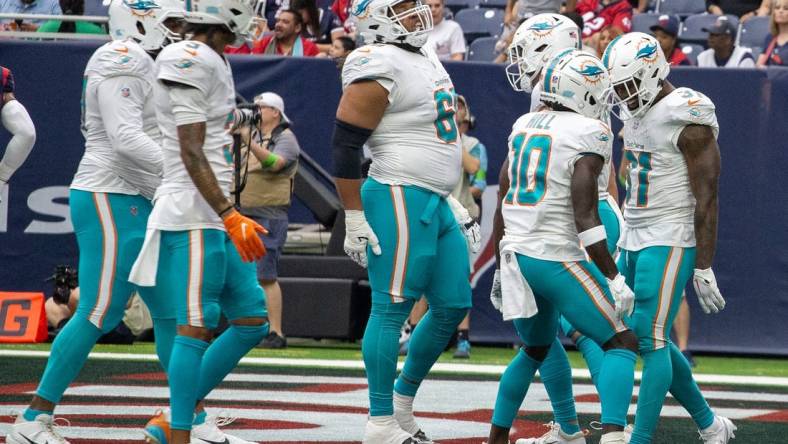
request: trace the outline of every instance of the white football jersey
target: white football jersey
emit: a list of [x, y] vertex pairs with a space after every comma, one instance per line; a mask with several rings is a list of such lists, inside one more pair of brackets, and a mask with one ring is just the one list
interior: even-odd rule
[[518, 242], [517, 252], [536, 258], [555, 261], [574, 261], [587, 259], [584, 250], [580, 247], [571, 200], [571, 179], [576, 161], [586, 154], [594, 154], [602, 156], [607, 166], [612, 153], [612, 137], [609, 127], [602, 122], [573, 112], [542, 111], [525, 115], [516, 121], [509, 139], [509, 173], [510, 186], [502, 205], [506, 238]]
[[[84, 73], [81, 106], [82, 133], [85, 139], [85, 150], [70, 188], [93, 192], [105, 192], [134, 195], [139, 194], [139, 187], [134, 184], [143, 181], [142, 187], [150, 189], [149, 198], [158, 184], [161, 165], [160, 139], [151, 92], [155, 81], [155, 68], [153, 59], [135, 41], [111, 41], [97, 49], [89, 60]], [[107, 121], [111, 117], [118, 121], [142, 120], [142, 130], [150, 139], [142, 143], [142, 149], [154, 152], [147, 155], [156, 159], [149, 171], [142, 171], [116, 152], [111, 142], [117, 141], [118, 134], [108, 134]], [[111, 110], [114, 116], [103, 115], [99, 105], [102, 101], [116, 104]], [[142, 109], [142, 115], [129, 115], [129, 109]], [[100, 97], [99, 86], [104, 96]], [[124, 130], [118, 126], [118, 131]]]
[[367, 79], [377, 80], [389, 93], [389, 103], [382, 119], [368, 141], [373, 160], [368, 175], [381, 183], [395, 185], [413, 185], [425, 188], [445, 196], [451, 192], [459, 180], [461, 169], [461, 151], [459, 134], [455, 119], [456, 97], [452, 81], [432, 49], [426, 48], [417, 53], [411, 52], [392, 45], [369, 45], [357, 49], [348, 56], [343, 69], [342, 77], [343, 89], [358, 80]]
[[187, 85], [197, 89], [204, 95], [206, 132], [203, 151], [224, 194], [229, 197], [233, 178], [232, 137], [229, 130], [233, 121], [233, 111], [235, 107], [235, 91], [231, 68], [224, 57], [205, 44], [197, 41], [189, 40], [171, 44], [164, 48], [157, 58], [158, 80], [154, 88], [156, 111], [163, 139], [162, 146], [164, 157], [162, 185], [157, 189], [155, 206], [149, 220], [149, 227], [172, 231], [206, 228], [225, 229], [222, 220], [204, 199], [194, 184], [182, 161], [176, 123], [169, 95], [169, 88], [161, 82], [168, 81]]
[[705, 125], [711, 127], [716, 138], [719, 130], [714, 105], [707, 96], [688, 88], [677, 88], [650, 108], [642, 117], [628, 120], [624, 127], [624, 155], [629, 164], [629, 182], [624, 211], [625, 226], [618, 245], [625, 250], [635, 251], [651, 246], [694, 247], [695, 243], [694, 225], [695, 199], [691, 189], [685, 157], [677, 145], [680, 134], [688, 124]]
[[[609, 195], [608, 188], [609, 178], [610, 180], [612, 156], [611, 158], [604, 166], [599, 176], [598, 183], [598, 190], [599, 200], [606, 200]], [[530, 103], [530, 112], [535, 112], [545, 106], [541, 101], [540, 95], [543, 90], [543, 82], [539, 81], [533, 87]], [[611, 127], [608, 119], [608, 127]]]

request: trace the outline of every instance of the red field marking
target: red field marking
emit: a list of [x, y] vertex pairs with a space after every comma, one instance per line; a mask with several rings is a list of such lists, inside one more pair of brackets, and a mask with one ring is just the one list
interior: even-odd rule
[[300, 392], [329, 393], [341, 393], [354, 391], [363, 389], [367, 389], [367, 384], [313, 384], [293, 389], [293, 391]]
[[788, 423], [788, 410], [782, 410], [768, 414], [747, 418], [748, 421], [773, 422], [778, 423]]
[[127, 380], [150, 381], [166, 381], [166, 374], [162, 372], [147, 372], [145, 373], [140, 373], [120, 375], [115, 375], [110, 379], [117, 380]]

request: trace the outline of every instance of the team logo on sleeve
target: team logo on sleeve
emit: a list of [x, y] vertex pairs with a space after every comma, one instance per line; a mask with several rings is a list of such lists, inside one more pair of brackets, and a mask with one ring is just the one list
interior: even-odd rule
[[194, 62], [191, 60], [184, 58], [175, 63], [174, 67], [181, 69], [187, 69], [193, 66]]
[[609, 135], [605, 132], [600, 132], [596, 135], [596, 139], [601, 142], [608, 142], [610, 139]]

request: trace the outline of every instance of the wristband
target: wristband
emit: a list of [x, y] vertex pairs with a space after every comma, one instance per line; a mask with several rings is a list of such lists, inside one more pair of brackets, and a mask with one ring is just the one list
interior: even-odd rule
[[226, 214], [232, 210], [236, 209], [235, 208], [234, 205], [231, 205], [226, 208], [222, 210], [217, 214], [223, 219]]
[[605, 229], [603, 225], [599, 225], [584, 231], [578, 234], [578, 237], [583, 246], [586, 247], [590, 246], [607, 238]]
[[270, 168], [272, 166], [279, 160], [280, 156], [279, 156], [274, 153], [270, 152], [266, 159], [262, 162], [262, 166], [266, 168]]

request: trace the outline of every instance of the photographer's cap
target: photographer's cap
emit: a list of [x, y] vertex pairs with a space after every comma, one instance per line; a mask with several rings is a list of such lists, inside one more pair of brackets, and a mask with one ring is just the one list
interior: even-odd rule
[[282, 120], [288, 123], [291, 123], [291, 121], [286, 115], [284, 111], [284, 103], [282, 98], [278, 94], [271, 92], [264, 92], [254, 98], [254, 103], [259, 106], [266, 106], [271, 107], [277, 109], [280, 113]]

